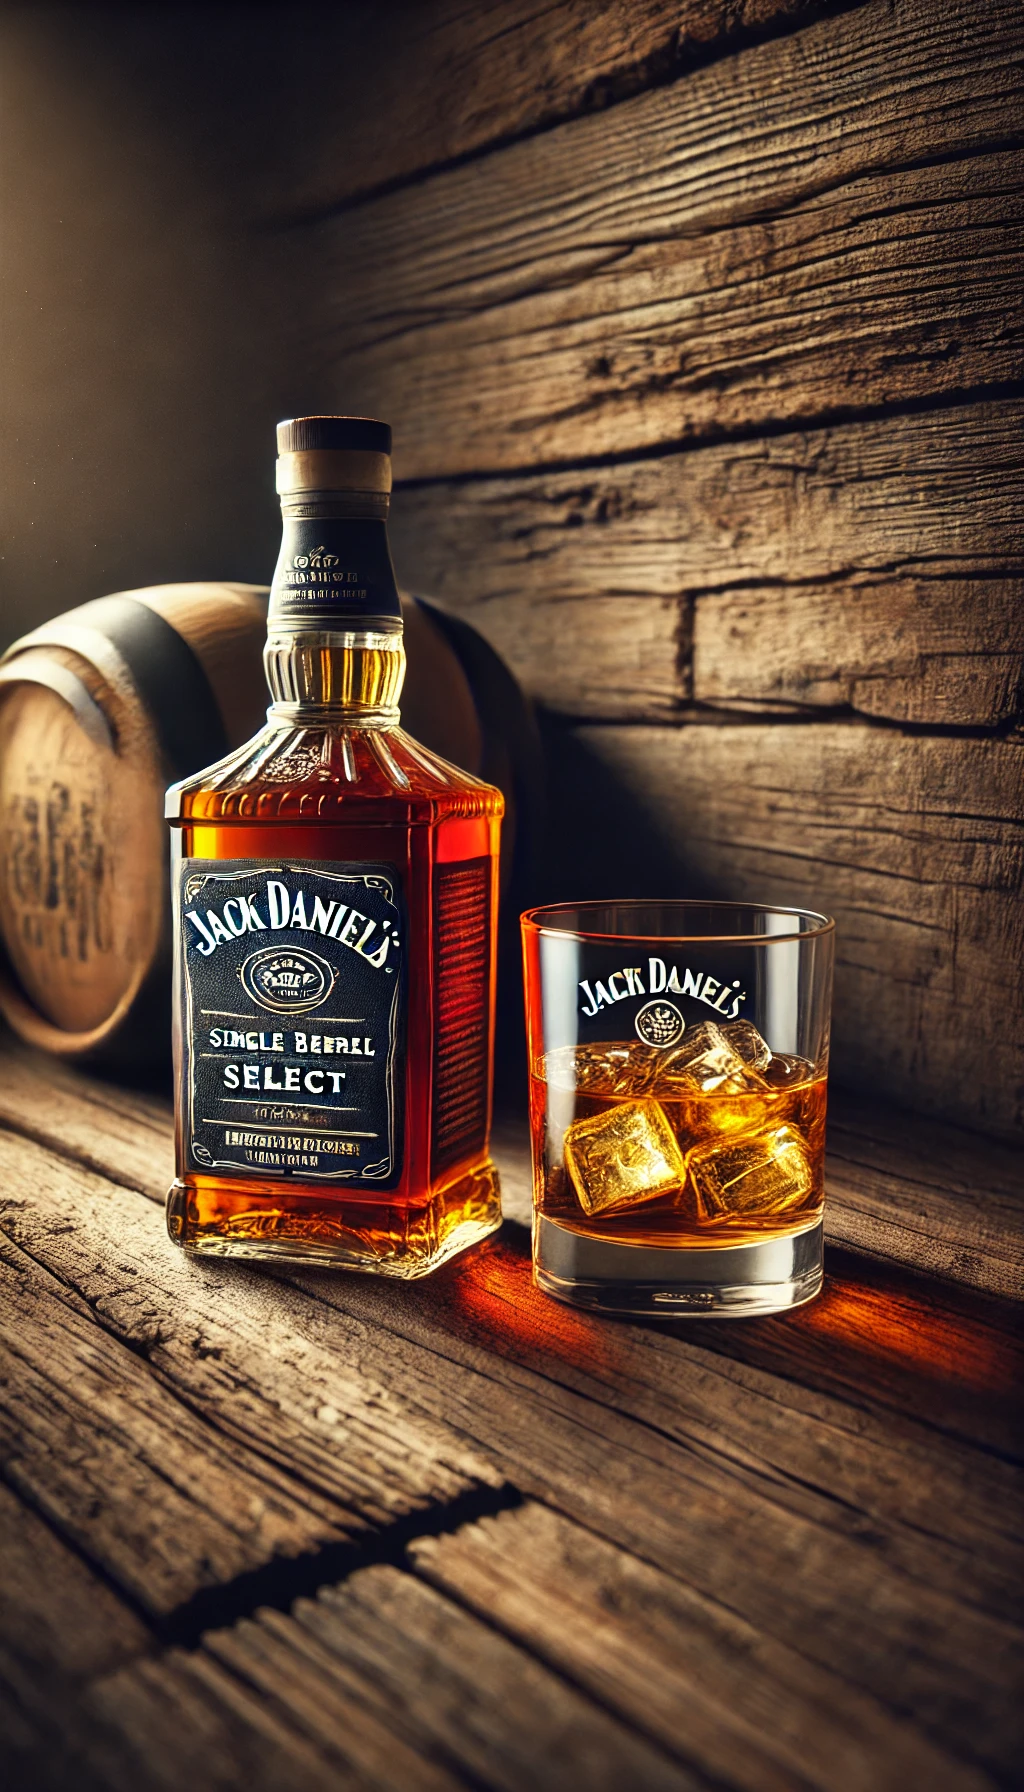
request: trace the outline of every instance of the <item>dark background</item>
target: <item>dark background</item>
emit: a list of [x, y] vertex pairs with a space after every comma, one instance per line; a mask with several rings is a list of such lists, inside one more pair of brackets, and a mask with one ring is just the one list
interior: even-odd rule
[[178, 579], [220, 577], [266, 582], [275, 557], [279, 522], [273, 485], [274, 422], [320, 401], [301, 326], [310, 291], [290, 294], [273, 225], [272, 176], [314, 132], [322, 101], [335, 92], [366, 36], [365, 9], [58, 7], [7, 7], [0, 16], [3, 93], [3, 628], [5, 642], [48, 615], [111, 590]]

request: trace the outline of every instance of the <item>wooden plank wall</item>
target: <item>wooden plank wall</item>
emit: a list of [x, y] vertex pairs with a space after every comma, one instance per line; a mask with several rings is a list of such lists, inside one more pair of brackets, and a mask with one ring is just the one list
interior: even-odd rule
[[832, 7], [787, 0], [491, 1], [468, 10], [452, 1], [413, 8], [377, 63], [369, 55], [346, 110], [322, 117], [264, 195], [290, 264], [316, 273], [292, 354], [319, 371], [323, 407], [385, 414], [396, 426], [395, 540], [403, 579], [474, 621], [509, 660], [546, 715], [554, 828], [539, 895], [702, 890], [823, 907], [839, 918], [835, 1075], [1002, 1135], [1020, 1126], [1024, 1065], [1021, 880], [1024, 527], [1021, 522], [1023, 18], [1015, 0], [874, 0]]

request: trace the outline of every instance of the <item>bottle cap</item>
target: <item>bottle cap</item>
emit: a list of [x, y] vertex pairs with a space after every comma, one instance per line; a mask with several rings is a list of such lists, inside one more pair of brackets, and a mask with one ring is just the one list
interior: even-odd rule
[[279, 455], [315, 450], [363, 450], [390, 455], [392, 447], [392, 433], [389, 425], [372, 418], [340, 416], [306, 416], [282, 421], [277, 426], [277, 449]]
[[391, 489], [391, 429], [387, 424], [370, 418], [315, 416], [285, 420], [277, 425], [277, 489], [283, 500], [293, 501], [303, 494], [346, 494], [353, 498], [373, 498], [374, 505], [385, 504]]

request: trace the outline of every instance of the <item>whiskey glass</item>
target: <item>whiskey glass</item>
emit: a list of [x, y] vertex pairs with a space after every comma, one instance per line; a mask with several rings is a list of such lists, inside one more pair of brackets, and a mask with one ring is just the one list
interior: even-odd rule
[[822, 1284], [825, 1119], [835, 923], [823, 915], [793, 908], [723, 902], [631, 901], [557, 904], [522, 915], [534, 1194], [533, 1251], [535, 1281], [545, 1292], [573, 1304], [626, 1315], [736, 1317], [778, 1313], [814, 1298]]

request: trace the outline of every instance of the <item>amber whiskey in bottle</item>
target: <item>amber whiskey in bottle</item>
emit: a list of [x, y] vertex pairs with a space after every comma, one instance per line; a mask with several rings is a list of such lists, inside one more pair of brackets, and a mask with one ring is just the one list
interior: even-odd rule
[[176, 1178], [166, 1205], [169, 1236], [190, 1253], [323, 1264], [407, 1278], [419, 1277], [494, 1230], [500, 1222], [499, 1180], [489, 1152], [499, 835], [503, 803], [500, 792], [446, 762], [402, 732], [398, 706], [405, 666], [401, 613], [387, 541], [391, 433], [371, 419], [309, 416], [278, 427], [278, 477], [285, 531], [270, 598], [265, 666], [272, 699], [265, 728], [237, 752], [169, 790], [175, 939]]

